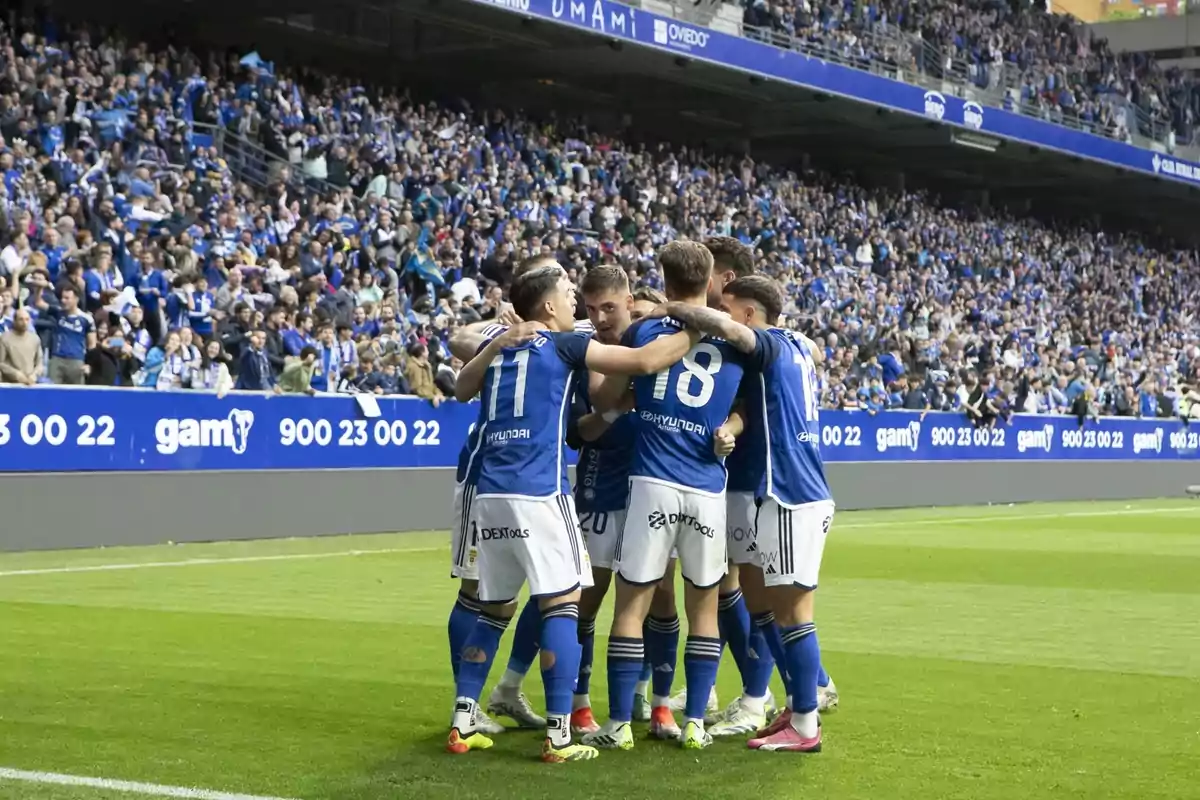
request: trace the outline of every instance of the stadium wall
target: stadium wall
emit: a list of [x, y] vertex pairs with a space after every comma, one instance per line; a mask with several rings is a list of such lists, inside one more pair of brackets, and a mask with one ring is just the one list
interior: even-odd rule
[[[363, 533], [444, 529], [448, 521], [454, 471], [439, 468], [175, 473], [107, 473], [10, 474], [0, 477], [0, 504], [4, 520], [0, 533], [0, 550], [9, 551]], [[1038, 463], [963, 462], [890, 464], [834, 463], [827, 466], [840, 510], [1043, 501], [1150, 498], [1183, 495], [1186, 484], [1200, 483], [1200, 465], [1193, 463], [1042, 462]]]

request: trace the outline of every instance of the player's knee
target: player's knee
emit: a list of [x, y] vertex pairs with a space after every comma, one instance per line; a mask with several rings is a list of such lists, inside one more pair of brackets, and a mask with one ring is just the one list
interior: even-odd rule
[[462, 579], [460, 585], [460, 592], [465, 595], [473, 599], [478, 599], [478, 581], [476, 580]]
[[727, 573], [722, 580], [720, 586], [720, 593], [727, 594], [737, 591], [740, 587], [740, 574], [737, 564], [730, 562]]
[[812, 622], [814, 618], [814, 589], [794, 585], [774, 588], [774, 608], [776, 619], [781, 626], [788, 627]]

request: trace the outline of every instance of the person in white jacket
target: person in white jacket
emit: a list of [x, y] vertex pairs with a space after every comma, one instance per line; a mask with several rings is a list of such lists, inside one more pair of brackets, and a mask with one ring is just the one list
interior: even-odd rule
[[208, 342], [201, 358], [200, 367], [192, 374], [192, 388], [197, 390], [215, 392], [218, 398], [224, 397], [233, 387], [234, 383], [226, 364], [227, 357], [224, 352], [220, 341], [214, 339]]

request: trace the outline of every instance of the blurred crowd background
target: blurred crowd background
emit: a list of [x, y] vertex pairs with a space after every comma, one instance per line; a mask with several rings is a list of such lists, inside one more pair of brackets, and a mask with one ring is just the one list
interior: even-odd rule
[[[43, 19], [26, 21], [0, 35], [0, 380], [187, 390], [413, 394], [437, 403], [451, 396], [458, 367], [445, 345], [456, 326], [497, 317], [515, 263], [535, 253], [554, 254], [576, 280], [596, 264], [620, 264], [634, 285], [662, 288], [654, 251], [676, 237], [735, 236], [755, 251], [758, 269], [776, 278], [787, 291], [786, 324], [812, 336], [827, 354], [822, 401], [831, 409], [962, 410], [982, 424], [996, 424], [1016, 413], [1186, 417], [1200, 410], [1200, 268], [1198, 254], [1123, 232], [1092, 230], [948, 206], [934, 195], [866, 189], [815, 169], [800, 174], [740, 156], [617, 140], [574, 119], [528, 119], [522, 112], [412, 97], [400, 86], [374, 86], [263, 61], [257, 54], [164, 49]], [[748, 3], [746, 20], [849, 46], [871, 26], [898, 25], [978, 63], [983, 82], [1000, 66], [1018, 73], [1033, 100], [1101, 119], [1114, 95], [1153, 111], [1189, 137], [1197, 98], [1190, 85], [1147, 62], [1115, 57], [1060, 17], [989, 2], [801, 3]], [[240, 152], [217, 141], [251, 142], [275, 157], [260, 189], [238, 181]]]

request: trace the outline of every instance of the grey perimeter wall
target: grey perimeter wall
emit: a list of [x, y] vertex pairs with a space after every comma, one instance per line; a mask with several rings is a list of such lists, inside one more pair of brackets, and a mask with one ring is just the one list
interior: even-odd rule
[[[190, 473], [110, 473], [0, 474], [0, 550], [50, 549], [180, 542], [446, 529], [454, 481], [452, 470], [405, 470]], [[1057, 462], [1029, 463], [962, 462], [895, 464], [827, 464], [839, 510], [1047, 501], [1180, 497], [1189, 484], [1200, 484], [1200, 463]]]

